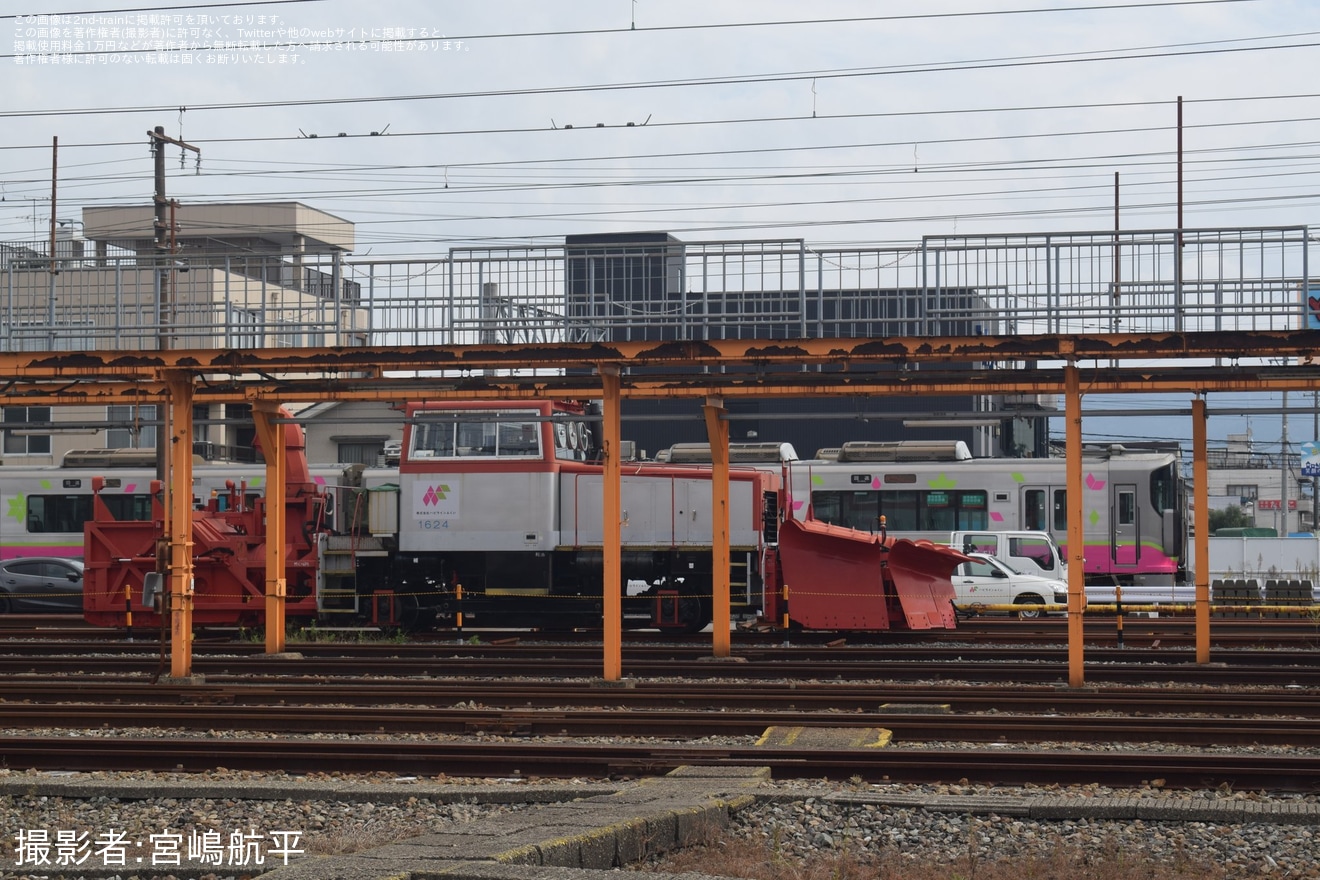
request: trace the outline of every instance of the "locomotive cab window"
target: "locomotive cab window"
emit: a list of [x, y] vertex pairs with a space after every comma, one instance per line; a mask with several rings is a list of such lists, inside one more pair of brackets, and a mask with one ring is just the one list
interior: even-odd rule
[[468, 413], [452, 413], [433, 421], [420, 420], [413, 426], [409, 458], [416, 459], [459, 458], [541, 458], [541, 438], [539, 422], [523, 413], [486, 411]]

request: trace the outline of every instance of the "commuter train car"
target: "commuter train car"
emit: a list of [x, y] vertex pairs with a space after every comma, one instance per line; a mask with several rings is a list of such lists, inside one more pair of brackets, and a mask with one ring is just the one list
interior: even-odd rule
[[[93, 450], [69, 453], [63, 466], [0, 467], [0, 559], [34, 556], [82, 556], [84, 551], [84, 525], [93, 518], [92, 477], [103, 477], [102, 499], [116, 519], [143, 520], [151, 516], [150, 484], [155, 478], [154, 453], [150, 450]], [[249, 499], [261, 494], [266, 471], [262, 463], [198, 463], [194, 465], [193, 480], [194, 507], [201, 507], [214, 498], [220, 506], [228, 503], [227, 483], [245, 487]], [[315, 467], [313, 479], [320, 485], [334, 485], [343, 470], [342, 465]]]
[[[798, 512], [809, 504], [817, 520], [863, 529], [874, 529], [882, 515], [891, 534], [945, 541], [953, 530], [1028, 530], [1049, 532], [1068, 558], [1066, 459], [972, 458], [964, 443], [919, 444], [860, 442], [819, 453], [816, 460], [792, 462], [786, 493], [788, 503]], [[1084, 569], [1088, 583], [1161, 586], [1184, 582], [1187, 544], [1186, 490], [1177, 453], [1137, 451], [1111, 446], [1085, 449], [1083, 460]]]

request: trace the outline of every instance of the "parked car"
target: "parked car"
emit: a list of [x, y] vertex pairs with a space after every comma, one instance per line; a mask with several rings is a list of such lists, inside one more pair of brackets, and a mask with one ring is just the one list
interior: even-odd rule
[[[996, 557], [981, 553], [971, 553], [969, 561], [959, 564], [951, 577], [957, 604], [1005, 605], [1037, 606], [1052, 604], [1066, 605], [1068, 600], [1067, 584], [1058, 580], [1021, 573]], [[1027, 607], [1017, 612], [1019, 618], [1037, 618], [1043, 613], [1040, 609]]]
[[0, 562], [0, 613], [50, 613], [54, 612], [83, 613], [83, 586], [84, 564], [80, 559], [64, 557], [28, 557], [11, 559]]

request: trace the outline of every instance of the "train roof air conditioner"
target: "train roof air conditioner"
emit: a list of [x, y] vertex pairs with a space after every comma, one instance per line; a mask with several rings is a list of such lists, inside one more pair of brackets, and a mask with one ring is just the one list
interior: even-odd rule
[[838, 454], [838, 461], [845, 462], [956, 461], [969, 460], [973, 457], [964, 441], [852, 441], [843, 444]]
[[[729, 462], [734, 463], [774, 463], [799, 460], [794, 447], [788, 443], [766, 442], [729, 444]], [[667, 460], [672, 463], [711, 463], [710, 445], [706, 443], [679, 443], [670, 447]]]

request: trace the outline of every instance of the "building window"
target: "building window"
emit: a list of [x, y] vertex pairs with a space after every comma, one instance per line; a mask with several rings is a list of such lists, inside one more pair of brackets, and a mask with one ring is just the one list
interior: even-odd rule
[[254, 349], [260, 347], [261, 339], [260, 325], [261, 317], [258, 312], [230, 306], [228, 310], [229, 344], [231, 348]]
[[107, 421], [117, 425], [107, 430], [106, 447], [110, 449], [137, 448], [156, 448], [156, 425], [149, 424], [157, 419], [157, 410], [155, 405], [134, 406], [130, 405], [109, 405], [107, 409]]
[[[51, 408], [47, 406], [3, 407], [3, 451], [5, 455], [50, 455], [52, 448], [48, 425], [51, 420]], [[43, 429], [31, 429], [24, 427], [30, 424], [43, 424]]]
[[383, 458], [385, 445], [384, 441], [351, 441], [338, 443], [338, 462], [346, 464], [364, 464], [375, 467], [382, 456]]
[[1252, 502], [1258, 500], [1258, 486], [1254, 484], [1229, 484], [1226, 488], [1225, 494], [1229, 496], [1235, 496], [1239, 497], [1241, 503]]

